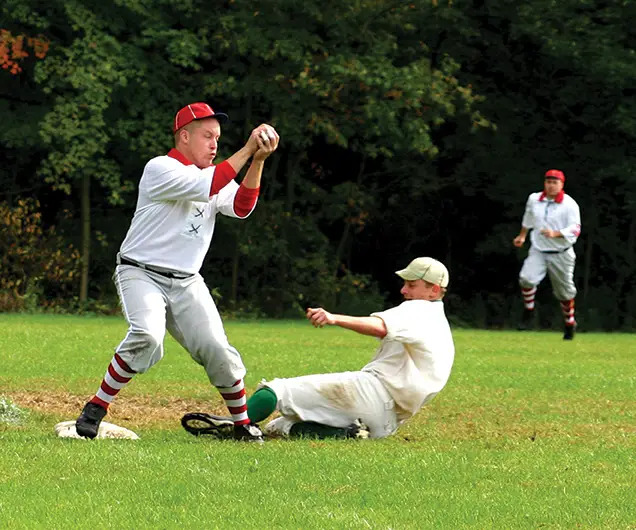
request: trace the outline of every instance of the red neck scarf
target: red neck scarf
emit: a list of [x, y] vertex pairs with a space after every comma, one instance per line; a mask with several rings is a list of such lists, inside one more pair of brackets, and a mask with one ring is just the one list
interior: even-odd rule
[[[556, 203], [560, 203], [563, 201], [564, 195], [564, 190], [561, 190], [556, 196], [554, 200]], [[545, 191], [544, 190], [539, 198], [539, 201], [542, 201], [547, 198]]]

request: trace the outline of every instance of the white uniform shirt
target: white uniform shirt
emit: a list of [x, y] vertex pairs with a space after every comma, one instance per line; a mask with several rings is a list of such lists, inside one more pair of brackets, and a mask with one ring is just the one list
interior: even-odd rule
[[[573, 198], [564, 193], [561, 202], [549, 199], [541, 192], [529, 194], [521, 226], [531, 230], [530, 237], [531, 244], [539, 251], [563, 250], [574, 245], [577, 240], [581, 230], [580, 210], [578, 205]], [[563, 234], [564, 238], [548, 238], [540, 233], [541, 228], [547, 228], [559, 231]]]
[[421, 407], [432, 399], [445, 385], [449, 377], [454, 359], [454, 345], [449, 324], [445, 317], [443, 301], [409, 300], [392, 309], [371, 314], [382, 319], [387, 329], [387, 335], [383, 338], [374, 358], [361, 370], [375, 374], [384, 385], [395, 402], [398, 420], [403, 421], [415, 414]]
[[217, 213], [237, 218], [233, 205], [239, 185], [233, 180], [210, 199], [209, 195], [215, 167], [200, 169], [194, 165], [186, 165], [168, 155], [151, 159], [145, 167], [140, 181], [137, 205], [130, 227], [119, 252], [127, 258], [144, 264], [170, 270], [193, 274], [199, 271], [211, 242]]

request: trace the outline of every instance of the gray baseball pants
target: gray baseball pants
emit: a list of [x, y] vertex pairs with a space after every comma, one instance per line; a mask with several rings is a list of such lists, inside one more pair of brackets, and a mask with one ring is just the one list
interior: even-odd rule
[[133, 371], [144, 373], [162, 358], [164, 353], [163, 341], [167, 330], [198, 364], [203, 366], [212, 385], [219, 387], [230, 387], [245, 376], [246, 371], [239, 352], [229, 344], [222, 322], [209, 290], [200, 274], [182, 279], [171, 279], [151, 271], [128, 265], [118, 265], [113, 278], [118, 291], [124, 315], [129, 325], [128, 333], [115, 350]]
[[538, 286], [540, 282], [544, 279], [547, 273], [549, 275], [554, 295], [558, 300], [570, 300], [576, 297], [577, 291], [573, 279], [576, 257], [573, 247], [561, 253], [544, 253], [531, 246], [528, 255], [524, 262], [519, 275], [519, 285], [523, 288], [530, 288]]

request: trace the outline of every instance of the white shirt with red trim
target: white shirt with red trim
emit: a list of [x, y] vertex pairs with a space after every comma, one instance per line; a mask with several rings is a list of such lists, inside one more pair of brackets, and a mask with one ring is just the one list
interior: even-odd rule
[[199, 272], [210, 245], [218, 213], [231, 217], [238, 218], [234, 210], [234, 201], [239, 185], [233, 180], [213, 196], [209, 197], [216, 166], [200, 169], [182, 157], [174, 158], [174, 150], [168, 155], [152, 158], [145, 167], [139, 185], [137, 206], [129, 229], [120, 249], [121, 255], [136, 262], [169, 270], [191, 274]]
[[450, 376], [455, 351], [450, 326], [446, 318], [443, 301], [408, 300], [398, 306], [388, 310], [371, 314], [382, 319], [387, 329], [387, 335], [382, 339], [374, 357], [362, 370], [374, 374], [383, 384], [395, 402], [398, 421], [404, 421], [412, 416], [442, 390]]
[[[579, 206], [572, 197], [562, 192], [553, 200], [547, 198], [544, 192], [537, 192], [529, 195], [521, 225], [530, 230], [530, 244], [540, 251], [557, 251], [567, 249], [575, 244], [581, 232], [581, 223]], [[539, 233], [544, 228], [560, 231], [564, 238], [549, 238]]]

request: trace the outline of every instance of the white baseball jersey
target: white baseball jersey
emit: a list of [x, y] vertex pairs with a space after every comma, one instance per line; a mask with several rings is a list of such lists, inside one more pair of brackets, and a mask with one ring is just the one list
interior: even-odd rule
[[[581, 230], [580, 210], [578, 205], [573, 198], [563, 192], [553, 200], [546, 197], [544, 192], [537, 192], [529, 195], [521, 225], [528, 229], [533, 229], [530, 234], [531, 245], [540, 251], [560, 251], [572, 246], [576, 243]], [[560, 231], [564, 238], [548, 238], [539, 232], [544, 228]]]
[[166, 155], [152, 158], [145, 167], [140, 181], [137, 205], [130, 227], [120, 249], [121, 254], [127, 258], [144, 264], [169, 270], [192, 274], [197, 273], [200, 269], [211, 242], [217, 213], [237, 218], [233, 205], [239, 185], [233, 180], [210, 199], [209, 195], [215, 170], [214, 165], [201, 170], [196, 165], [186, 165], [171, 156]]
[[392, 309], [371, 314], [382, 319], [387, 329], [387, 335], [383, 338], [374, 358], [361, 370], [374, 374], [383, 384], [394, 400], [398, 420], [403, 421], [412, 416], [444, 387], [449, 377], [454, 359], [454, 345], [449, 324], [446, 318], [443, 301], [409, 300]]

